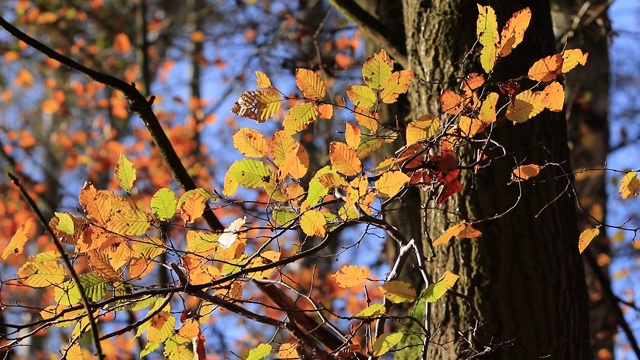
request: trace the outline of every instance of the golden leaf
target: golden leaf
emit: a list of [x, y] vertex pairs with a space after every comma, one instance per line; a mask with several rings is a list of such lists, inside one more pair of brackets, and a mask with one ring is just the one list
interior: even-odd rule
[[353, 176], [359, 173], [362, 169], [362, 164], [357, 155], [356, 150], [341, 142], [333, 142], [330, 144], [329, 155], [332, 164], [338, 172], [348, 176]]
[[332, 276], [335, 280], [339, 287], [344, 288], [349, 288], [357, 286], [369, 280], [370, 272], [368, 268], [352, 265], [345, 265]]

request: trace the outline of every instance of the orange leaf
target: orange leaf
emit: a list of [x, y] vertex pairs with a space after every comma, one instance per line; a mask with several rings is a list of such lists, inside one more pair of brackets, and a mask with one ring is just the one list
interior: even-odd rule
[[599, 228], [591, 228], [585, 230], [580, 234], [579, 239], [578, 249], [580, 254], [585, 250], [593, 239], [597, 236], [598, 236], [600, 231]]
[[47, 114], [52, 114], [56, 112], [60, 109], [60, 103], [57, 101], [53, 99], [47, 99], [42, 103], [41, 107], [43, 112]]
[[307, 173], [309, 166], [309, 156], [306, 150], [300, 143], [296, 142], [292, 147], [290, 152], [286, 153], [285, 161], [280, 168], [281, 173], [282, 176], [286, 176], [286, 174], [290, 174], [292, 178], [298, 179], [302, 178]]
[[282, 166], [287, 158], [288, 154], [292, 152], [297, 143], [293, 138], [282, 130], [277, 130], [274, 135], [270, 145], [271, 152], [274, 158], [274, 162], [278, 167]]
[[298, 344], [296, 343], [284, 343], [279, 347], [278, 354], [278, 358], [282, 360], [293, 360], [300, 359], [301, 357], [299, 352], [298, 351]]
[[189, 339], [197, 337], [200, 332], [199, 328], [200, 324], [194, 319], [188, 319], [181, 327], [178, 332], [179, 335]]
[[315, 100], [321, 100], [325, 96], [326, 92], [326, 88], [324, 83], [316, 73], [312, 71], [307, 69], [300, 68], [296, 70], [296, 83], [297, 87], [301, 90], [303, 94], [306, 99]]
[[414, 74], [412, 70], [400, 70], [392, 73], [380, 94], [380, 97], [383, 102], [389, 104], [394, 103], [397, 99], [399, 95], [405, 93], [408, 89]]
[[179, 207], [182, 211], [181, 217], [186, 223], [190, 223], [194, 222], [197, 218], [201, 217], [205, 209], [206, 200], [199, 192], [195, 192]]
[[122, 33], [118, 33], [114, 38], [114, 44], [113, 46], [115, 51], [122, 54], [129, 53], [131, 50], [131, 43], [129, 38], [126, 34]]
[[516, 48], [522, 41], [524, 37], [524, 34], [528, 27], [531, 19], [531, 11], [529, 8], [525, 8], [513, 14], [502, 30], [499, 52], [499, 57], [504, 57], [510, 54], [512, 50]]
[[367, 129], [372, 133], [374, 133], [378, 130], [380, 113], [376, 111], [370, 111], [367, 109], [356, 107], [354, 110], [354, 116], [359, 125]]
[[344, 143], [340, 142], [333, 142], [330, 144], [329, 155], [332, 164], [338, 172], [348, 176], [353, 176], [359, 173], [362, 169], [362, 165], [360, 160], [357, 155], [356, 150]]
[[476, 229], [472, 227], [472, 225], [465, 221], [463, 221], [446, 230], [433, 244], [435, 246], [445, 244], [449, 242], [454, 236], [460, 239], [465, 238], [476, 238], [481, 236], [481, 232]]
[[464, 107], [465, 103], [465, 99], [461, 96], [448, 89], [444, 89], [440, 95], [440, 102], [442, 111], [452, 115], [456, 115], [460, 113]]
[[402, 188], [410, 179], [407, 175], [400, 171], [392, 171], [384, 173], [375, 183], [375, 186], [379, 194], [384, 197], [388, 198], [393, 196], [397, 194]]
[[318, 106], [319, 116], [324, 119], [329, 120], [333, 117], [333, 106], [330, 104], [322, 104]]
[[107, 191], [103, 190], [98, 191], [90, 182], [86, 182], [79, 195], [79, 202], [87, 213], [89, 219], [96, 221], [99, 225], [105, 225], [109, 220], [112, 210], [112, 200], [113, 194]]
[[460, 116], [460, 121], [459, 125], [461, 133], [461, 135], [467, 137], [472, 138], [479, 133], [483, 132], [487, 128], [487, 124], [478, 119], [474, 118], [470, 118], [466, 116]]
[[361, 139], [361, 132], [358, 126], [355, 125], [351, 123], [346, 123], [345, 136], [345, 138], [347, 145], [355, 149], [357, 149], [360, 143]]
[[357, 266], [351, 265], [347, 265], [342, 267], [339, 271], [332, 275], [339, 287], [344, 288], [349, 288], [357, 286], [369, 280], [370, 272], [368, 268]]
[[496, 113], [497, 110], [496, 107], [499, 96], [496, 92], [490, 92], [486, 97], [482, 103], [480, 109], [478, 113], [478, 119], [484, 123], [487, 124], [493, 123], [497, 120]]
[[562, 111], [564, 104], [565, 95], [563, 86], [558, 82], [552, 82], [542, 91], [543, 97], [543, 101], [546, 108], [552, 111], [557, 112]]
[[393, 67], [393, 61], [383, 49], [380, 52], [375, 54], [371, 57], [367, 58], [362, 68], [362, 76], [367, 86], [374, 90], [379, 90], [383, 89], [392, 73]]
[[567, 50], [562, 53], [562, 57], [563, 61], [561, 69], [562, 73], [567, 73], [578, 65], [585, 65], [588, 57], [588, 53], [584, 53], [579, 49], [570, 49], [572, 50]]
[[411, 122], [407, 124], [406, 131], [406, 138], [407, 144], [405, 145], [410, 145], [422, 140], [425, 140], [432, 137], [436, 135], [440, 125], [440, 119], [432, 115], [427, 115], [422, 116], [416, 120]]
[[2, 253], [2, 259], [5, 261], [10, 254], [19, 255], [23, 252], [24, 247], [27, 241], [35, 234], [34, 219], [29, 217], [25, 222], [21, 224], [11, 239], [10, 243], [5, 247]]
[[541, 169], [540, 165], [532, 164], [526, 165], [521, 165], [514, 169], [511, 176], [512, 181], [516, 182], [520, 182], [536, 176], [538, 175]]
[[548, 56], [537, 61], [531, 66], [528, 72], [528, 77], [533, 80], [537, 81], [546, 82], [552, 81], [556, 79], [558, 75], [562, 74], [563, 59], [562, 54], [556, 54], [554, 55]]
[[14, 80], [14, 84], [18, 86], [20, 86], [29, 87], [33, 82], [33, 75], [31, 72], [24, 68], [20, 68]]

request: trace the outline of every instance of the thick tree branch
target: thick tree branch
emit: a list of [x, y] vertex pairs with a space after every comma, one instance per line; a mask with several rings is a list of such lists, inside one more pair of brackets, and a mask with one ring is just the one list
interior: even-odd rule
[[[175, 180], [185, 191], [196, 189], [195, 183], [188, 173], [174, 149], [151, 107], [154, 100], [153, 96], [149, 101], [136, 89], [135, 84], [129, 84], [118, 78], [90, 69], [59, 53], [26, 34], [9, 23], [4, 18], [0, 17], [0, 25], [12, 35], [48, 57], [57, 61], [70, 68], [85, 74], [94, 80], [121, 92], [129, 102], [131, 111], [135, 112], [143, 121], [151, 135], [163, 158], [169, 167]], [[221, 231], [225, 228], [208, 206], [203, 216], [212, 231]]]
[[22, 195], [38, 218], [41, 224], [49, 235], [67, 268], [75, 285], [78, 289], [82, 304], [86, 312], [92, 332], [96, 353], [97, 359], [104, 359], [105, 357], [102, 351], [99, 336], [97, 324], [90, 306], [90, 304], [81, 282], [73, 266], [62, 245], [58, 239], [54, 234], [46, 219], [35, 202], [28, 193], [26, 189], [21, 185], [17, 177], [10, 173], [7, 174], [11, 180], [19, 189]]
[[408, 69], [409, 62], [406, 56], [406, 50], [403, 46], [402, 48], [390, 41], [386, 34], [391, 34], [389, 29], [377, 19], [359, 5], [354, 0], [329, 0], [329, 3], [344, 16], [363, 30], [364, 34], [369, 37], [385, 49], [394, 60], [405, 69]]

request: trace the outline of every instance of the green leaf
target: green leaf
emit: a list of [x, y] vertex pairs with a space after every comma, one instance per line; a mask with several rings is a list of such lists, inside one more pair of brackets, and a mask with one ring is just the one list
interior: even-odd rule
[[[244, 160], [237, 161], [232, 164], [227, 173], [228, 178], [232, 181], [236, 182], [246, 188], [258, 188], [264, 186], [264, 183], [269, 182], [269, 181], [273, 175], [269, 168], [263, 162], [253, 159], [242, 159]], [[227, 180], [225, 177], [225, 183]]]
[[39, 288], [62, 284], [65, 277], [65, 271], [62, 265], [54, 261], [28, 261], [19, 268], [17, 275], [25, 285]]
[[416, 292], [414, 288], [409, 283], [397, 280], [392, 280], [379, 287], [386, 298], [395, 303], [412, 302], [416, 297]]
[[160, 343], [152, 342], [147, 342], [147, 343], [145, 347], [140, 353], [140, 358], [142, 358], [148, 355], [157, 349], [160, 345]]
[[193, 352], [191, 339], [186, 338], [178, 335], [173, 335], [164, 342], [164, 347], [163, 354], [167, 359], [172, 360], [189, 360], [200, 359]]
[[136, 179], [136, 171], [134, 167], [132, 162], [128, 160], [124, 154], [120, 154], [120, 157], [115, 167], [115, 176], [120, 187], [125, 191], [129, 192], [133, 186], [133, 184]]
[[255, 348], [250, 350], [248, 355], [245, 360], [260, 360], [264, 359], [269, 355], [272, 350], [272, 346], [268, 344], [260, 344]]
[[151, 200], [151, 207], [154, 214], [158, 216], [159, 219], [163, 221], [167, 220], [171, 218], [175, 215], [177, 207], [177, 199], [175, 193], [171, 189], [167, 188], [161, 188], [154, 194]]
[[273, 218], [279, 225], [283, 226], [287, 226], [297, 217], [296, 213], [288, 209], [282, 208], [278, 209], [274, 209], [272, 213]]
[[381, 356], [385, 354], [395, 346], [402, 340], [403, 334], [404, 333], [396, 332], [395, 333], [385, 334], [382, 335], [377, 338], [373, 346], [373, 356]]
[[357, 107], [368, 110], [373, 107], [376, 103], [376, 95], [370, 87], [362, 85], [354, 85], [347, 87], [346, 91], [349, 98]]
[[57, 225], [56, 228], [61, 231], [69, 235], [74, 235], [75, 229], [74, 223], [72, 218], [70, 214], [62, 212], [56, 212], [54, 213], [58, 220], [59, 220]]
[[329, 188], [323, 185], [322, 184], [319, 179], [322, 175], [330, 173], [334, 173], [338, 176], [336, 171], [332, 170], [331, 166], [326, 166], [317, 171], [309, 183], [309, 188], [307, 197], [307, 201], [309, 206], [313, 206], [317, 204], [328, 192]]
[[451, 289], [459, 277], [459, 276], [452, 273], [448, 271], [446, 271], [442, 278], [437, 282], [433, 284], [430, 284], [428, 288], [426, 289], [425, 298], [427, 302], [434, 302], [441, 298], [445, 294], [447, 290]]
[[386, 309], [384, 305], [382, 304], [374, 304], [362, 310], [355, 315], [357, 317], [374, 317], [378, 316], [383, 315], [386, 313]]
[[393, 68], [393, 62], [384, 50], [381, 50], [380, 52], [367, 59], [363, 65], [362, 72], [363, 79], [367, 86], [374, 90], [381, 90], [388, 80], [391, 75]]

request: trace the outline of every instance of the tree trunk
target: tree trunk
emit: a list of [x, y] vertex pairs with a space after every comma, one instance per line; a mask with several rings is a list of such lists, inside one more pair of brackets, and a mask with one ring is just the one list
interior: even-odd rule
[[[566, 124], [562, 116], [545, 111], [525, 124], [513, 125], [505, 120], [501, 121], [491, 135], [509, 154], [476, 173], [463, 171], [460, 178], [466, 188], [437, 208], [426, 191], [422, 193], [423, 201], [429, 201], [425, 215], [428, 224], [423, 237], [425, 250], [429, 248], [429, 238], [439, 237], [449, 226], [462, 220], [493, 219], [476, 223], [483, 236], [474, 240], [459, 240], [436, 248], [435, 258], [426, 253], [428, 272], [433, 282], [448, 270], [461, 276], [454, 289], [466, 297], [449, 294], [431, 305], [429, 318], [430, 342], [427, 359], [467, 358], [482, 353], [486, 358], [509, 359], [551, 358], [556, 359], [583, 359], [589, 357], [587, 300], [582, 262], [577, 250], [577, 226], [575, 200], [566, 189], [570, 180], [569, 172]], [[417, 78], [410, 92], [410, 101], [415, 115], [440, 114], [438, 95], [443, 82], [451, 84], [464, 73], [461, 64], [475, 40], [475, 21], [478, 12], [475, 2], [461, 0], [403, 1], [409, 63]], [[532, 62], [555, 52], [548, 1], [488, 1], [496, 11], [501, 26], [516, 11], [529, 6], [534, 14], [523, 43], [497, 65], [491, 81], [516, 78], [526, 73]], [[535, 180], [508, 185], [511, 170], [521, 163], [556, 164], [547, 166]], [[473, 163], [473, 149], [458, 149], [459, 164]], [[405, 352], [397, 355], [402, 358], [418, 358]], [[406, 351], [420, 351], [421, 344]], [[469, 68], [478, 67], [468, 60]]]

